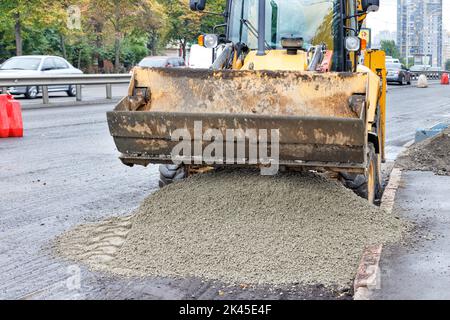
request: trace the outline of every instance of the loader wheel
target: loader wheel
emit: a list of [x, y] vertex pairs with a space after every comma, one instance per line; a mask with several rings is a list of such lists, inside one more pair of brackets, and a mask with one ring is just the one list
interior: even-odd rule
[[369, 151], [368, 156], [369, 162], [369, 166], [367, 174], [363, 174], [341, 173], [341, 179], [345, 186], [350, 189], [354, 191], [359, 196], [366, 199], [371, 203], [377, 204], [380, 201], [382, 192], [381, 181], [381, 162], [380, 156], [376, 154], [374, 145], [369, 143]]
[[163, 188], [175, 182], [183, 180], [187, 177], [187, 170], [185, 166], [183, 165], [160, 165], [159, 169], [160, 173], [159, 188]]

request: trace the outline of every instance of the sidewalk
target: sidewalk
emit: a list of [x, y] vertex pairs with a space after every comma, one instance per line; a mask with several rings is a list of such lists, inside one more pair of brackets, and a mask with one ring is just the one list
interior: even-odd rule
[[372, 299], [390, 300], [397, 299], [403, 300], [408, 299], [422, 300], [427, 299], [450, 299], [450, 176], [437, 176], [430, 172], [403, 172], [401, 183], [397, 193], [394, 210], [401, 216], [413, 222], [417, 225], [416, 229], [406, 245], [398, 245], [384, 248], [381, 259], [381, 289], [372, 292]]

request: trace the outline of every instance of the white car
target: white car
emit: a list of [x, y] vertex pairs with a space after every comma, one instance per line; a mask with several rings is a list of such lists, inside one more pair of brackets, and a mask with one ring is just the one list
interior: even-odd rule
[[395, 59], [391, 57], [386, 57], [386, 63], [399, 64], [401, 63], [399, 59]]
[[[12, 76], [20, 78], [20, 76], [58, 75], [75, 74], [83, 74], [83, 72], [73, 66], [63, 58], [55, 56], [17, 56], [5, 61], [0, 67], [0, 77], [4, 76], [8, 77]], [[30, 86], [26, 87], [14, 87], [8, 88], [8, 93], [15, 95], [25, 95], [26, 98], [35, 99], [40, 92], [42, 91], [40, 87], [34, 86]], [[70, 96], [76, 96], [76, 86], [70, 85], [66, 85], [64, 86], [49, 86], [49, 92], [65, 92]]]

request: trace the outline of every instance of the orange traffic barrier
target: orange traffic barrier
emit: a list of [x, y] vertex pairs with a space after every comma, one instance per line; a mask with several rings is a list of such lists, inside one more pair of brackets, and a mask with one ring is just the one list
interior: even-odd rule
[[19, 101], [14, 100], [13, 96], [8, 96], [7, 111], [9, 119], [9, 137], [23, 137], [23, 123], [21, 106]]
[[449, 75], [448, 73], [444, 73], [442, 74], [441, 83], [443, 85], [449, 85], [450, 83], [449, 79]]
[[12, 95], [4, 94], [0, 94], [0, 138], [17, 137], [23, 137], [23, 123], [21, 106], [19, 101], [16, 101]]
[[0, 138], [5, 138], [9, 137], [9, 119], [7, 109], [8, 100], [7, 95], [0, 95]]

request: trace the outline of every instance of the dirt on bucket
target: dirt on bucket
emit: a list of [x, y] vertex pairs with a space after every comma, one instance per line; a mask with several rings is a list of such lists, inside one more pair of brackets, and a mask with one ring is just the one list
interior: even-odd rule
[[337, 287], [349, 287], [353, 280], [365, 247], [372, 244], [394, 243], [400, 241], [405, 230], [405, 224], [401, 219], [370, 204], [339, 184], [314, 174], [286, 173], [271, 177], [260, 176], [256, 171], [241, 170], [237, 171], [221, 171], [192, 177], [182, 182], [171, 185], [149, 196], [131, 217], [115, 219], [92, 225], [81, 226], [59, 237], [56, 242], [56, 251], [66, 258], [84, 263], [94, 270], [108, 272], [124, 276], [137, 276], [183, 278], [192, 277], [234, 284], [246, 283], [255, 285], [314, 284]]
[[438, 175], [450, 175], [450, 128], [432, 138], [423, 141], [412, 146], [401, 155], [399, 157], [397, 161], [397, 165], [404, 170], [419, 171], [431, 171]]

